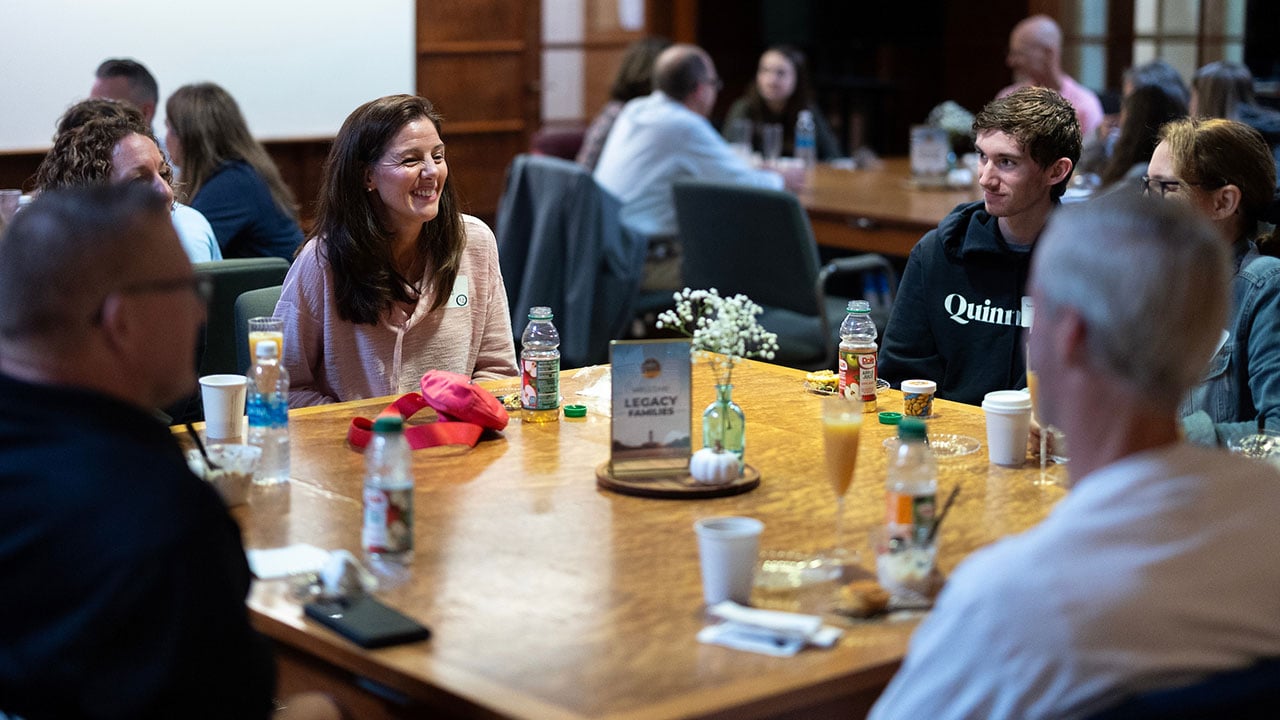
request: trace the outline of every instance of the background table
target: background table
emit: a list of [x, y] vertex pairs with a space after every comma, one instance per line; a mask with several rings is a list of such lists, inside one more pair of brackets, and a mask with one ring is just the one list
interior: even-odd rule
[[[514, 418], [503, 434], [472, 449], [440, 448], [415, 452], [416, 555], [408, 582], [378, 593], [382, 600], [432, 627], [435, 636], [426, 643], [366, 652], [304, 617], [285, 581], [255, 582], [249, 601], [254, 625], [278, 642], [281, 694], [322, 685], [338, 694], [357, 717], [675, 718], [855, 717], [865, 712], [899, 664], [915, 622], [844, 622], [849, 630], [833, 650], [804, 649], [796, 658], [779, 659], [700, 644], [694, 636], [705, 624], [693, 521], [715, 515], [750, 515], [765, 521], [762, 548], [818, 553], [833, 540], [835, 501], [824, 475], [819, 397], [804, 391], [800, 371], [746, 361], [734, 371], [734, 397], [747, 414], [747, 459], [763, 476], [760, 488], [740, 496], [698, 501], [653, 500], [619, 495], [596, 489], [594, 467], [608, 457], [609, 421], [599, 400], [584, 399], [591, 410], [585, 419], [529, 426]], [[293, 411], [291, 418], [293, 482], [280, 488], [254, 489], [249, 504], [234, 509], [248, 548], [269, 548], [300, 542], [357, 552], [360, 543], [362, 458], [343, 441], [351, 416], [376, 414], [390, 398]], [[1005, 469], [988, 465], [981, 411], [973, 407], [937, 401], [930, 432], [963, 433], [983, 440], [982, 451], [940, 464], [940, 497], [959, 482], [964, 488], [941, 533], [940, 567], [948, 572], [973, 549], [1038, 522], [1064, 491], [1031, 484], [1039, 468]], [[862, 434], [858, 471], [846, 503], [850, 544], [865, 549], [867, 531], [882, 521], [887, 457], [880, 443], [895, 432], [869, 415]], [[698, 417], [713, 395], [711, 373], [702, 364], [694, 369], [695, 444], [699, 444]], [[569, 403], [603, 368], [567, 371], [561, 390]], [[901, 410], [901, 395], [889, 390], [881, 395], [882, 408]], [[753, 600], [776, 606], [787, 598], [760, 598]]]
[[910, 164], [908, 158], [887, 158], [877, 169], [843, 170], [820, 163], [809, 176], [809, 186], [797, 195], [808, 213], [818, 244], [824, 247], [905, 257], [924, 234], [935, 227], [957, 205], [981, 199], [981, 193], [976, 187], [959, 190], [924, 189], [916, 187], [911, 181]]

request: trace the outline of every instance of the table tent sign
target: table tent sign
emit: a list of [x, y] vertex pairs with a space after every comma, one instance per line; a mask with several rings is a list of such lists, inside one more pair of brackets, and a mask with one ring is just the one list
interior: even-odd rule
[[610, 473], [615, 477], [640, 478], [687, 474], [691, 451], [691, 342], [687, 339], [611, 342], [612, 402]]

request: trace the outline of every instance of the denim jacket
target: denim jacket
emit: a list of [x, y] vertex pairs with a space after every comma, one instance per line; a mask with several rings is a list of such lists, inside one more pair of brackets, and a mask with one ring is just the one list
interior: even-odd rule
[[1215, 354], [1201, 383], [1188, 394], [1181, 407], [1182, 420], [1189, 440], [1203, 444], [1225, 445], [1239, 437], [1257, 432], [1259, 428], [1280, 429], [1280, 258], [1260, 255], [1253, 241], [1241, 240], [1235, 246], [1237, 269], [1231, 285], [1232, 302], [1226, 340]]

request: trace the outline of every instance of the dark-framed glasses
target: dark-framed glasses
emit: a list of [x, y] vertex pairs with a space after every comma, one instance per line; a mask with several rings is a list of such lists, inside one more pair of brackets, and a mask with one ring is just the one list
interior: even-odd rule
[[[212, 297], [214, 285], [212, 277], [201, 274], [196, 274], [189, 277], [142, 281], [126, 284], [108, 293], [107, 297], [113, 294], [133, 294], [162, 293], [189, 290], [200, 300], [202, 304], [207, 306]], [[106, 298], [104, 299], [93, 319], [95, 325], [101, 322]]]
[[1148, 175], [1142, 175], [1140, 180], [1144, 194], [1163, 198], [1172, 193], [1181, 192], [1190, 187], [1221, 187], [1221, 183], [1216, 185], [1211, 183], [1189, 182], [1177, 179], [1168, 180], [1153, 178]]
[[189, 277], [136, 282], [125, 285], [114, 292], [125, 294], [159, 293], [176, 291], [185, 289], [193, 292], [201, 302], [206, 304], [210, 301], [213, 291], [213, 279], [206, 275], [197, 274]]

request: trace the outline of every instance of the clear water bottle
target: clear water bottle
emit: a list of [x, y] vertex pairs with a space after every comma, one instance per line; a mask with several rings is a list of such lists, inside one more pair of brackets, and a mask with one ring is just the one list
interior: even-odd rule
[[876, 411], [878, 370], [877, 366], [878, 350], [876, 342], [877, 330], [870, 316], [870, 304], [865, 300], [850, 300], [847, 306], [847, 314], [840, 328], [839, 364], [838, 368], [840, 396], [861, 399], [864, 413]]
[[796, 122], [794, 137], [794, 153], [796, 158], [801, 161], [806, 168], [812, 168], [816, 162], [816, 127], [814, 118], [810, 110], [800, 110]]
[[248, 443], [262, 448], [262, 454], [255, 471], [254, 482], [262, 486], [288, 482], [290, 472], [290, 443], [288, 423], [288, 394], [290, 382], [287, 370], [279, 363], [279, 345], [273, 342], [260, 342], [256, 347], [255, 362], [247, 374]]
[[521, 359], [522, 380], [521, 389], [522, 419], [526, 422], [540, 422], [557, 421], [559, 417], [560, 392], [559, 387], [560, 353], [558, 348], [560, 341], [559, 334], [552, 321], [553, 315], [549, 307], [537, 306], [530, 309], [528, 316], [529, 321], [523, 333]]
[[886, 526], [891, 537], [910, 537], [920, 544], [928, 537], [935, 521], [937, 485], [937, 465], [927, 441], [925, 421], [912, 417], [904, 417], [898, 427], [898, 444], [890, 459], [886, 482]]
[[365, 451], [366, 469], [363, 492], [362, 548], [371, 560], [407, 564], [413, 559], [413, 502], [414, 486], [410, 448], [403, 432], [403, 421], [399, 416], [389, 415], [376, 418], [374, 423], [373, 436]]

